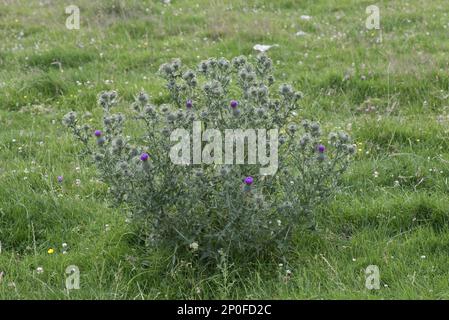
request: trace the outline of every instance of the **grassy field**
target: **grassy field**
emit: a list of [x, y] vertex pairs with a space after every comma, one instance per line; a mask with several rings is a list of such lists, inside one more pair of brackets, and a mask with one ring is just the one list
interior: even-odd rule
[[[448, 51], [449, 8], [446, 0], [423, 1], [413, 0], [378, 1], [322, 0], [246, 1], [174, 0], [168, 5], [158, 1], [112, 1], [0, 0], [0, 274], [0, 299], [164, 299], [171, 298], [204, 299], [216, 298], [265, 299], [406, 299], [449, 298], [449, 165], [449, 94]], [[170, 259], [170, 254], [162, 252], [145, 255], [129, 241], [131, 231], [125, 208], [113, 208], [108, 204], [106, 187], [97, 181], [94, 168], [77, 154], [80, 148], [61, 124], [61, 117], [70, 110], [93, 113], [93, 125], [100, 120], [101, 111], [96, 105], [97, 94], [102, 90], [115, 89], [127, 100], [144, 88], [157, 103], [164, 98], [162, 82], [155, 74], [160, 64], [178, 56], [186, 64], [194, 65], [208, 57], [254, 55], [253, 45], [258, 44], [279, 44], [268, 52], [276, 67], [276, 79], [293, 82], [305, 95], [300, 116], [318, 120], [327, 128], [342, 128], [349, 131], [358, 145], [356, 160], [344, 179], [344, 189], [318, 215], [319, 231], [295, 235], [295, 250], [289, 256], [289, 265], [279, 266], [280, 261], [261, 261], [250, 269], [223, 263], [214, 274], [185, 262], [167, 274], [165, 266]], [[378, 291], [365, 289], [365, 267], [376, 264], [380, 269], [381, 287]], [[67, 30], [65, 8], [69, 4], [80, 6], [81, 30]], [[77, 265], [81, 273], [81, 289], [65, 291], [66, 267]], [[380, 7], [381, 30], [366, 30], [366, 9], [372, 3]], [[293, 271], [290, 279], [284, 279], [286, 269]], [[56, 183], [59, 175], [64, 175], [63, 185]], [[312, 16], [311, 20], [301, 19], [302, 15]], [[296, 35], [301, 29], [306, 35]], [[63, 255], [63, 243], [68, 245]]]

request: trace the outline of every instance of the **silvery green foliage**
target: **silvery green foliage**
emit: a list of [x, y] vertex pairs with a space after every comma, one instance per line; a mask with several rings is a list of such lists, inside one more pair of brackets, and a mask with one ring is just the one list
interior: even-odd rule
[[[92, 153], [101, 179], [108, 184], [114, 200], [128, 204], [132, 211], [134, 223], [146, 245], [169, 247], [179, 254], [191, 253], [208, 262], [215, 261], [223, 252], [232, 257], [249, 259], [281, 249], [288, 248], [292, 233], [301, 232], [301, 227], [313, 227], [315, 208], [323, 203], [337, 188], [340, 175], [344, 172], [355, 149], [346, 133], [331, 133], [328, 140], [323, 138], [319, 124], [315, 122], [294, 123], [302, 94], [286, 83], [275, 87], [271, 59], [264, 55], [259, 55], [252, 64], [243, 55], [230, 61], [224, 58], [203, 60], [195, 70], [183, 67], [179, 59], [160, 66], [159, 73], [165, 80], [170, 99], [163, 104], [154, 106], [149, 95], [143, 92], [139, 93], [132, 104], [132, 120], [142, 123], [144, 134], [129, 141], [122, 133], [126, 118], [119, 113], [111, 113], [118, 99], [116, 92], [103, 92], [99, 97], [99, 104], [104, 111], [102, 136], [86, 135], [73, 112], [64, 116], [64, 122]], [[260, 164], [226, 165], [179, 165], [171, 162], [169, 152], [174, 143], [169, 140], [174, 129], [184, 128], [191, 132], [193, 120], [201, 120], [204, 128], [233, 129], [263, 128], [267, 130], [275, 128], [279, 129], [279, 169], [274, 176], [259, 176]], [[250, 185], [244, 183], [244, 178], [254, 176], [254, 182]], [[88, 139], [95, 138], [95, 149]]]

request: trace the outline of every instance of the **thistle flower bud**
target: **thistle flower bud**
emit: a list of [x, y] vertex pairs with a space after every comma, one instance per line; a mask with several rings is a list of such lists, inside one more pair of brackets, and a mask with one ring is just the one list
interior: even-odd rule
[[292, 94], [293, 92], [293, 90], [291, 86], [287, 84], [282, 84], [280, 87], [280, 93], [283, 95], [287, 96]]
[[107, 126], [111, 125], [112, 124], [112, 120], [110, 116], [104, 116], [103, 121], [104, 125]]
[[167, 116], [167, 120], [170, 122], [174, 122], [175, 121], [177, 117], [176, 114], [171, 112], [171, 114], [170, 112]]
[[161, 112], [164, 113], [168, 112], [169, 108], [168, 105], [164, 104], [160, 106]]
[[139, 112], [140, 112], [140, 104], [137, 102], [133, 103], [132, 102], [131, 106], [134, 111]]
[[250, 97], [251, 96], [255, 98], [258, 96], [258, 89], [255, 87], [251, 87], [249, 90]]
[[349, 136], [344, 132], [340, 132], [338, 135], [341, 142], [344, 143], [348, 142], [349, 140]]
[[101, 93], [99, 98], [102, 100], [106, 101], [106, 103], [109, 99], [109, 93], [107, 92], [103, 92]]
[[246, 64], [246, 57], [242, 56], [238, 56], [240, 57], [236, 57], [232, 59], [232, 62], [235, 68], [240, 67]]
[[255, 108], [255, 112], [257, 116], [262, 117], [265, 115], [265, 109], [260, 107], [259, 108]]
[[238, 75], [241, 79], [245, 81], [247, 79], [248, 73], [247, 74], [246, 70], [240, 70], [238, 74]]
[[124, 144], [123, 139], [120, 137], [116, 137], [118, 138], [115, 138], [112, 142], [113, 147], [116, 148], [122, 148]]
[[263, 85], [259, 87], [258, 92], [258, 96], [262, 98], [266, 97], [268, 94], [268, 88], [264, 85]]
[[254, 195], [254, 201], [257, 203], [255, 204], [262, 205], [264, 202], [264, 196], [262, 194], [258, 193]]
[[347, 150], [349, 154], [354, 154], [356, 150], [355, 146], [352, 144], [350, 146], [349, 144]]
[[310, 128], [310, 124], [308, 120], [305, 119], [301, 121], [301, 124], [305, 130], [308, 130]]
[[155, 107], [152, 105], [146, 105], [144, 108], [143, 112], [148, 115], [155, 115]]
[[293, 205], [292, 202], [288, 201], [283, 202], [280, 206], [280, 209], [293, 209]]
[[204, 174], [203, 170], [199, 169], [197, 170], [195, 170], [195, 176], [198, 177], [203, 177], [204, 175]]
[[229, 168], [228, 168], [224, 166], [220, 168], [220, 174], [221, 176], [225, 176], [229, 174], [230, 171]]
[[330, 132], [328, 136], [328, 140], [332, 143], [335, 143], [338, 137], [338, 135], [334, 132]]
[[117, 163], [117, 169], [120, 171], [122, 171], [122, 173], [126, 174], [129, 169], [128, 163], [125, 161], [119, 161], [121, 162]]
[[98, 142], [96, 143], [100, 146], [104, 145], [105, 141], [105, 138], [101, 137], [99, 137], [96, 142]]
[[162, 132], [163, 136], [168, 137], [170, 136], [171, 132], [171, 131], [168, 127], [164, 127], [162, 130]]
[[206, 73], [208, 69], [208, 65], [206, 61], [202, 61], [199, 65], [199, 67], [198, 68], [200, 72], [205, 73]]
[[220, 69], [225, 71], [229, 69], [230, 65], [229, 61], [228, 60], [224, 58], [220, 58], [218, 61], [218, 65]]
[[164, 77], [168, 77], [169, 76], [173, 73], [173, 69], [169, 63], [164, 63], [166, 64], [162, 64], [159, 69], [159, 73]]
[[118, 95], [116, 91], [111, 91], [108, 93], [109, 97], [109, 102], [114, 102]]
[[305, 134], [301, 137], [300, 142], [299, 142], [302, 147], [305, 147], [311, 140], [310, 134], [307, 133]]
[[104, 158], [104, 156], [103, 155], [99, 153], [96, 153], [92, 156], [94, 157], [94, 161], [99, 162], [101, 162]]
[[295, 100], [299, 100], [303, 98], [304, 94], [302, 92], [298, 91], [296, 92], [295, 92], [294, 96]]
[[312, 136], [315, 137], [319, 137], [321, 135], [321, 131], [320, 126], [317, 122], [313, 122], [310, 126]]
[[173, 69], [175, 71], [179, 70], [181, 66], [181, 60], [179, 59], [174, 59], [172, 62], [171, 66]]
[[208, 62], [211, 67], [215, 67], [217, 64], [217, 60], [214, 58], [210, 58], [208, 61]]
[[288, 127], [288, 131], [293, 134], [297, 131], [297, 125], [295, 124], [289, 124]]
[[74, 124], [75, 124], [77, 115], [75, 112], [71, 111], [65, 115], [64, 116], [62, 121], [65, 126], [70, 126]]
[[140, 92], [137, 97], [137, 99], [141, 104], [145, 104], [149, 101], [149, 97], [147, 93], [143, 92]]
[[188, 70], [183, 74], [182, 78], [187, 81], [190, 80], [192, 80], [195, 76], [194, 72], [192, 70]]
[[207, 119], [208, 117], [208, 112], [207, 111], [203, 111], [200, 113], [200, 117], [203, 119]]
[[310, 126], [311, 131], [316, 131], [320, 130], [320, 126], [317, 122], [313, 122]]
[[133, 147], [133, 148], [130, 149], [129, 153], [129, 157], [132, 158], [136, 157], [139, 153], [138, 149], [137, 149]]

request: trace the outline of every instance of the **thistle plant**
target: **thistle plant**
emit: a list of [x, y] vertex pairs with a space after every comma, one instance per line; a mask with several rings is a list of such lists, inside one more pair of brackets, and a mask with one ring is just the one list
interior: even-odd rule
[[[64, 123], [86, 147], [86, 152], [91, 154], [98, 169], [99, 178], [107, 184], [115, 202], [128, 205], [133, 214], [134, 225], [143, 243], [150, 248], [160, 246], [172, 249], [175, 255], [191, 254], [206, 263], [215, 262], [224, 254], [231, 259], [251, 259], [289, 247], [291, 236], [305, 227], [314, 228], [316, 210], [337, 189], [340, 176], [345, 172], [355, 149], [346, 133], [330, 133], [328, 139], [323, 138], [320, 124], [304, 120], [297, 124], [298, 102], [304, 95], [288, 84], [275, 85], [271, 58], [260, 54], [253, 62], [242, 56], [229, 60], [212, 58], [201, 62], [195, 70], [184, 67], [179, 59], [162, 65], [158, 74], [166, 80], [168, 96], [164, 104], [154, 105], [146, 92], [138, 93], [131, 104], [129, 120], [138, 122], [144, 134], [129, 138], [124, 137], [125, 115], [113, 112], [119, 98], [114, 91], [100, 93], [98, 103], [103, 109], [103, 128], [88, 129], [79, 123], [75, 113], [71, 112], [64, 117]], [[248, 153], [243, 164], [228, 164], [221, 162], [182, 165], [171, 162], [170, 151], [174, 144], [170, 137], [173, 131], [181, 128], [191, 132], [196, 121], [201, 121], [202, 129], [215, 128], [220, 130], [261, 128], [278, 130], [281, 136], [274, 146], [279, 146], [279, 169], [274, 175], [259, 175], [261, 164], [248, 164]], [[250, 148], [250, 141], [245, 139], [245, 147]], [[203, 140], [201, 149], [206, 146]]]

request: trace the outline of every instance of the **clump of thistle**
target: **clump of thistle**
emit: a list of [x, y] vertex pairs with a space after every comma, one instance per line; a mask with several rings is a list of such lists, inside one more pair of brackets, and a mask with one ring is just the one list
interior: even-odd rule
[[[328, 140], [323, 137], [322, 128], [317, 122], [305, 120], [298, 124], [298, 102], [304, 95], [288, 84], [275, 85], [272, 60], [265, 55], [259, 55], [254, 62], [242, 56], [229, 60], [222, 58], [211, 58], [200, 62], [196, 68], [184, 67], [178, 58], [159, 67], [159, 74], [164, 80], [170, 98], [159, 105], [153, 103], [150, 95], [143, 91], [136, 95], [129, 111], [128, 121], [137, 121], [144, 134], [129, 138], [123, 134], [126, 120], [124, 115], [113, 110], [119, 99], [116, 91], [101, 92], [97, 101], [103, 110], [103, 128], [92, 129], [79, 124], [77, 115], [71, 111], [62, 120], [86, 147], [97, 167], [99, 178], [108, 185], [114, 202], [127, 204], [132, 211], [134, 224], [143, 244], [150, 248], [161, 246], [173, 250], [176, 256], [192, 253], [206, 263], [216, 263], [224, 253], [231, 259], [250, 261], [265, 254], [281, 254], [280, 248], [288, 249], [291, 235], [305, 228], [315, 228], [316, 209], [338, 189], [340, 177], [345, 171], [355, 150], [348, 135], [342, 132], [329, 134]], [[279, 143], [279, 168], [276, 174], [269, 176], [259, 176], [260, 164], [225, 165], [221, 164], [197, 164], [181, 165], [171, 162], [169, 152], [174, 143], [169, 137], [176, 128], [192, 132], [194, 120], [200, 120], [204, 128], [229, 129], [248, 129], [253, 128], [276, 129], [280, 132]]]

